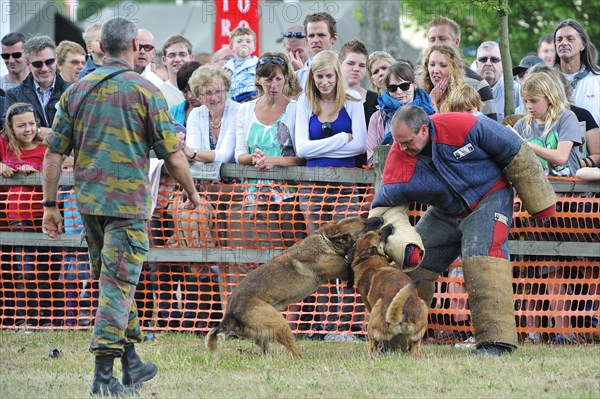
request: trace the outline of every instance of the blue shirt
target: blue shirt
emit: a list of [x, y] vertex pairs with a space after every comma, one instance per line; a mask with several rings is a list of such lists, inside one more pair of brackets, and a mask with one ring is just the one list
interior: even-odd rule
[[[328, 136], [324, 133], [323, 124], [316, 115], [312, 115], [309, 121], [309, 140], [317, 140], [332, 136], [341, 132], [348, 133], [352, 133], [352, 122], [344, 106], [340, 111], [336, 120], [330, 123], [332, 125]], [[324, 157], [307, 159], [306, 166], [309, 167], [340, 167], [355, 168], [355, 159], [353, 155], [352, 157], [342, 158], [334, 158]]]

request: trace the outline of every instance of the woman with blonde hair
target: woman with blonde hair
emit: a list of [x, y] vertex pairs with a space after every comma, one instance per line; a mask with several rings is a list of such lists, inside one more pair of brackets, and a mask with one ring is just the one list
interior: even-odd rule
[[307, 159], [307, 166], [336, 167], [355, 167], [354, 156], [365, 151], [366, 135], [366, 126], [364, 113], [361, 101], [347, 94], [345, 87], [341, 70], [341, 66], [336, 54], [331, 51], [319, 52], [314, 58], [308, 74], [305, 92], [299, 100], [296, 118], [297, 140], [297, 147], [298, 155]]
[[424, 72], [421, 85], [424, 90], [428, 92], [432, 100], [434, 107], [440, 112], [447, 112], [447, 99], [453, 91], [462, 87], [465, 83], [461, 56], [457, 49], [453, 47], [442, 45], [434, 45], [427, 48], [424, 53], [422, 59], [422, 67]]
[[226, 97], [232, 83], [229, 75], [216, 65], [203, 65], [194, 71], [188, 82], [189, 87], [194, 96], [200, 100], [202, 105], [192, 110], [188, 116], [187, 125], [186, 145], [183, 151], [190, 161], [227, 163], [234, 161], [236, 117], [240, 104]]
[[369, 55], [368, 59], [367, 72], [371, 85], [371, 89], [379, 94], [386, 89], [385, 88], [383, 81], [389, 67], [396, 62], [395, 57], [384, 51], [375, 51]]
[[527, 111], [527, 115], [516, 123], [514, 128], [528, 143], [540, 160], [547, 174], [553, 176], [567, 176], [574, 177], [580, 166], [578, 147], [582, 145], [579, 123], [574, 113], [570, 110], [570, 106], [565, 93], [564, 87], [549, 74], [543, 73], [532, 73], [528, 71], [521, 86], [521, 95]]

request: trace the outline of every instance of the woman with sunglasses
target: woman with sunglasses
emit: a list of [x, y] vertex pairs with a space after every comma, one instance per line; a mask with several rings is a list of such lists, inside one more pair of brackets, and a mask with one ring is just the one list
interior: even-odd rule
[[[336, 54], [331, 51], [322, 51], [314, 56], [309, 70], [303, 95], [299, 98], [296, 113], [296, 146], [298, 155], [305, 158], [307, 167], [355, 168], [355, 156], [365, 152], [366, 134], [366, 126], [363, 105], [360, 99], [349, 95], [346, 91], [340, 63]], [[314, 232], [327, 220], [340, 220], [346, 217], [355, 216], [359, 213], [362, 188], [355, 184], [339, 183], [315, 183], [304, 186], [300, 189], [300, 206], [307, 221], [309, 232]], [[340, 319], [345, 323], [339, 326], [328, 326], [349, 332], [350, 328], [349, 321], [350, 315], [339, 315], [341, 308], [335, 304], [331, 311], [332, 315], [331, 323]], [[348, 334], [333, 334], [324, 338], [333, 340], [342, 339], [353, 340], [355, 336]], [[339, 302], [336, 285], [333, 297], [319, 298], [318, 302]], [[316, 316], [321, 323], [326, 321], [324, 315], [320, 314]], [[326, 312], [325, 308], [319, 304], [319, 313]], [[312, 329], [325, 328], [322, 324]], [[331, 295], [326, 290], [321, 295]]]
[[[31, 104], [18, 102], [11, 105], [7, 110], [5, 126], [0, 137], [0, 176], [7, 179], [20, 174], [28, 174], [41, 171], [46, 147], [41, 145], [42, 138], [39, 132], [38, 123]], [[9, 186], [7, 194], [7, 213], [10, 231], [21, 232], [41, 232], [41, 225], [43, 212], [42, 201], [42, 186]], [[11, 252], [15, 254], [16, 272], [13, 277], [17, 280], [38, 280], [34, 274], [36, 267], [36, 259], [35, 252], [41, 249], [31, 247], [14, 247]], [[24, 282], [16, 282], [15, 287], [17, 300], [16, 305], [16, 323], [24, 323], [26, 290], [39, 288], [37, 283], [25, 286]], [[37, 311], [31, 309], [27, 315], [33, 318], [38, 316]], [[37, 307], [38, 303], [29, 302], [30, 307]], [[26, 254], [22, 259], [21, 252]]]
[[391, 125], [391, 120], [397, 109], [406, 104], [417, 106], [422, 108], [429, 115], [434, 114], [435, 110], [432, 105], [432, 101], [427, 92], [419, 87], [416, 81], [413, 69], [410, 65], [402, 61], [394, 64], [390, 66], [382, 82], [385, 88], [378, 98], [378, 106], [379, 110], [373, 114], [369, 122], [366, 145], [367, 149], [367, 165], [373, 165], [373, 155], [375, 148], [379, 145], [385, 145], [392, 144]]
[[[297, 96], [301, 89], [288, 58], [281, 52], [266, 52], [259, 58], [256, 71], [256, 86], [260, 97], [241, 105], [237, 116], [235, 158], [238, 164], [252, 165], [259, 170], [267, 171], [275, 167], [300, 166], [305, 165], [305, 159], [296, 155], [295, 142], [296, 101], [292, 100]], [[285, 220], [292, 216], [294, 208], [295, 188], [287, 187], [286, 181], [280, 181], [257, 179], [249, 179], [243, 204], [246, 212], [242, 212], [244, 220], [255, 220], [241, 229], [245, 236], [242, 245], [252, 245], [257, 248], [289, 247], [295, 242], [292, 223], [279, 224], [280, 215]], [[280, 239], [288, 239], [284, 242], [273, 237], [280, 231]]]

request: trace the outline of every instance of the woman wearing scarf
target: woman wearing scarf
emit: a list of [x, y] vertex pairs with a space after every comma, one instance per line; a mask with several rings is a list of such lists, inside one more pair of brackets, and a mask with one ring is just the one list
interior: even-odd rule
[[375, 147], [392, 143], [391, 127], [390, 124], [393, 116], [397, 109], [406, 104], [420, 107], [429, 115], [434, 114], [436, 112], [432, 105], [431, 99], [425, 90], [418, 87], [415, 79], [414, 72], [411, 66], [404, 62], [398, 62], [390, 66], [384, 80], [386, 90], [382, 92], [378, 99], [378, 104], [379, 110], [373, 114], [370, 120], [367, 135], [367, 162], [369, 166], [373, 164], [373, 155]]

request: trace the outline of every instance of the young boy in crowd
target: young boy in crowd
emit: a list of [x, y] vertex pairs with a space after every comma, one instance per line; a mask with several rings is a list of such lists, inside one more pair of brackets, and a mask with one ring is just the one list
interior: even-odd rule
[[234, 57], [225, 63], [224, 68], [232, 73], [231, 88], [231, 99], [240, 103], [251, 100], [258, 95], [255, 84], [256, 68], [258, 61], [258, 57], [252, 55], [256, 46], [256, 35], [250, 28], [242, 27], [238, 27], [231, 32], [230, 39], [230, 47], [234, 53]]

